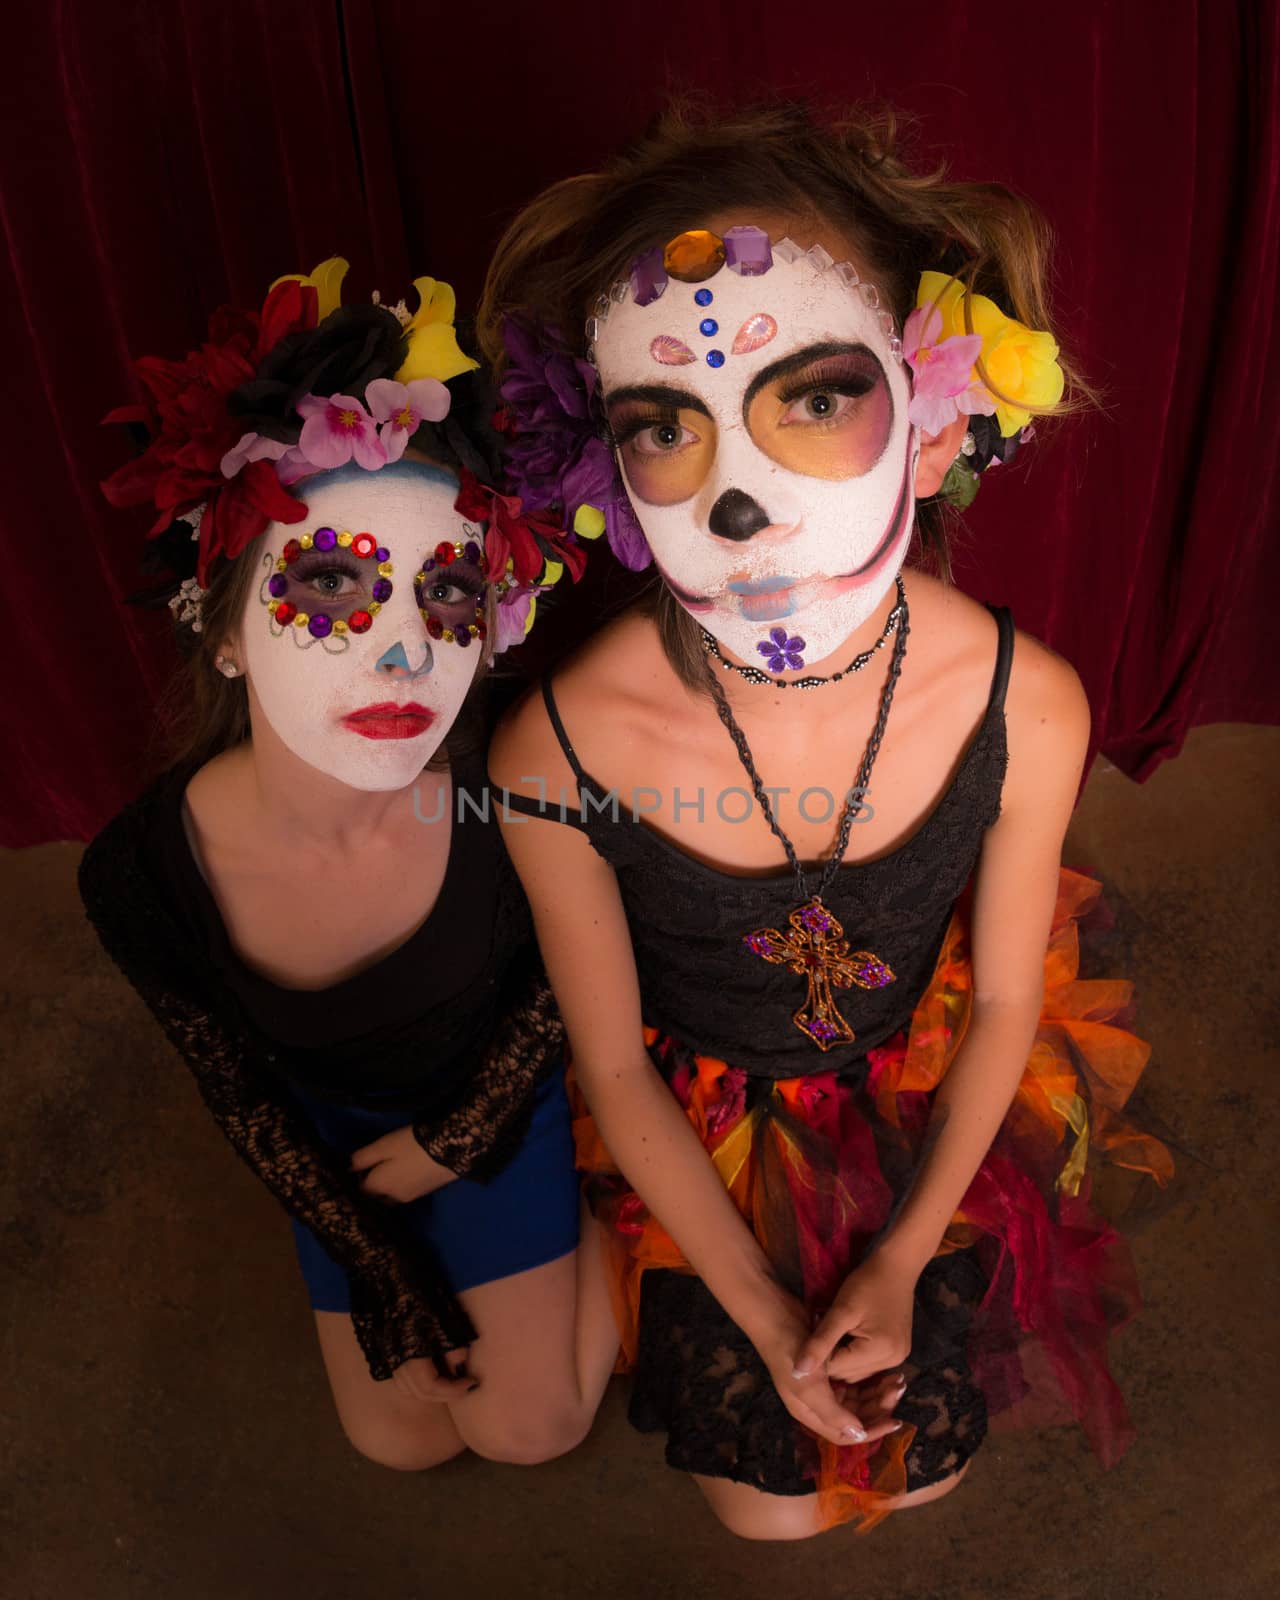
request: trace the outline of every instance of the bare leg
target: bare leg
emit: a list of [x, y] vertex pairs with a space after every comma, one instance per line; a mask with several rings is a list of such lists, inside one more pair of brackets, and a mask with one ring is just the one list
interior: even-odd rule
[[440, 1464], [466, 1449], [446, 1405], [415, 1400], [395, 1384], [372, 1380], [348, 1314], [316, 1311], [315, 1316], [321, 1351], [341, 1424], [352, 1445], [364, 1456], [382, 1465], [405, 1471], [418, 1471]]
[[494, 1459], [526, 1463], [545, 1460], [572, 1449], [587, 1433], [611, 1373], [619, 1343], [605, 1273], [604, 1234], [583, 1203], [581, 1243], [576, 1251], [542, 1266], [464, 1291], [459, 1296], [481, 1334], [470, 1350], [468, 1370], [481, 1386], [450, 1403], [417, 1401], [394, 1384], [371, 1379], [348, 1314], [315, 1312], [321, 1351], [341, 1424], [351, 1443], [368, 1458], [399, 1470], [422, 1470], [449, 1459], [468, 1447]]
[[[745, 1484], [694, 1475], [694, 1479], [720, 1522], [732, 1532], [745, 1539], [783, 1541], [810, 1538], [822, 1531], [818, 1522], [818, 1499], [816, 1495], [795, 1497], [768, 1494]], [[967, 1462], [958, 1472], [935, 1483], [907, 1493], [890, 1502], [889, 1509], [897, 1511], [938, 1499], [953, 1490], [968, 1470]]]

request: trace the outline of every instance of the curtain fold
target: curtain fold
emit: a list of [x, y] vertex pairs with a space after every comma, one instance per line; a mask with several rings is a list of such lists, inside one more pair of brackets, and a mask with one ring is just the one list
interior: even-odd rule
[[[1094, 705], [1094, 747], [1142, 779], [1202, 720], [1280, 721], [1270, 604], [1280, 587], [1280, 540], [1276, 539], [1280, 23], [1274, 5], [1082, 1], [1067, 15], [992, 12], [923, 0], [902, 24], [827, 11], [787, 21], [765, 0], [685, 0], [677, 28], [655, 15], [494, 3], [473, 13], [405, 0], [118, 1], [66, 0], [9, 19], [15, 69], [0, 109], [0, 334], [7, 357], [8, 469], [0, 522], [8, 579], [7, 779], [0, 802], [0, 843], [87, 837], [139, 788], [158, 760], [156, 708], [175, 664], [165, 616], [129, 610], [147, 520], [110, 511], [97, 486], [127, 455], [127, 439], [98, 419], [133, 395], [129, 357], [191, 349], [218, 303], [256, 304], [273, 278], [341, 252], [353, 262], [348, 297], [408, 293], [411, 272], [444, 275], [473, 304], [487, 255], [514, 208], [551, 179], [592, 166], [641, 128], [673, 88], [733, 101], [781, 91], [827, 104], [879, 98], [915, 117], [921, 159], [947, 158], [959, 176], [1003, 178], [1041, 203], [1057, 233], [1057, 301], [1073, 351], [1105, 392], [1106, 411], [1069, 422], [986, 481], [956, 554], [957, 581], [971, 595], [1012, 605], [1016, 621], [1078, 668]], [[588, 622], [581, 596], [544, 625], [551, 649]]]

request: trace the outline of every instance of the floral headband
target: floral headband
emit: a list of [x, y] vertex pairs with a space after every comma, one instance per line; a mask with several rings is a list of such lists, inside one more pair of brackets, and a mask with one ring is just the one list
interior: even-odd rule
[[349, 265], [335, 256], [307, 275], [293, 274], [274, 282], [259, 313], [222, 308], [211, 319], [206, 343], [178, 362], [146, 357], [133, 365], [147, 397], [143, 404], [116, 409], [103, 420], [143, 426], [150, 441], [140, 457], [121, 468], [101, 485], [108, 500], [118, 508], [150, 503], [159, 513], [149, 532], [153, 539], [181, 525], [197, 548], [194, 573], [182, 570], [181, 542], [165, 541], [165, 558], [182, 581], [168, 601], [178, 621], [200, 632], [200, 603], [215, 556], [234, 559], [273, 522], [295, 524], [307, 517], [307, 507], [288, 490], [306, 477], [351, 462], [371, 472], [401, 459], [412, 436], [425, 425], [462, 464], [457, 510], [482, 525], [485, 571], [497, 597], [495, 650], [517, 643], [532, 624], [537, 598], [568, 570], [576, 582], [585, 567], [585, 551], [554, 519], [482, 479], [499, 479], [500, 441], [485, 437], [489, 420], [467, 427], [458, 416], [457, 395], [478, 366], [458, 345], [454, 326], [455, 296], [450, 285], [425, 276], [414, 281], [419, 308], [383, 305], [375, 292], [371, 306], [341, 306], [341, 286]]

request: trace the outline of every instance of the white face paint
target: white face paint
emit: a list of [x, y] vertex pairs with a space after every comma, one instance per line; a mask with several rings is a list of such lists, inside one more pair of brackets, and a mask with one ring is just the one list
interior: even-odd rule
[[[641, 308], [628, 293], [599, 327], [593, 350], [629, 496], [668, 586], [689, 612], [737, 658], [776, 673], [825, 659], [872, 615], [902, 566], [913, 526], [918, 433], [907, 421], [910, 387], [878, 312], [830, 266], [824, 270], [804, 256], [789, 263], [776, 257], [769, 272], [752, 278], [724, 268], [700, 285], [671, 280], [660, 298]], [[778, 661], [772, 630], [804, 642]], [[707, 363], [714, 351], [724, 356], [719, 367]]]
[[[430, 636], [415, 589], [415, 576], [428, 568], [421, 594], [431, 616], [446, 628], [465, 631], [484, 592], [478, 567], [464, 558], [447, 567], [434, 565], [436, 545], [480, 540], [481, 534], [452, 507], [459, 487], [450, 474], [434, 466], [406, 461], [372, 472], [346, 467], [308, 481], [299, 491], [309, 510], [305, 521], [292, 525], [273, 523], [266, 532], [241, 623], [241, 655], [263, 714], [283, 743], [309, 765], [358, 790], [387, 791], [410, 785], [449, 732], [477, 670], [483, 646], [473, 637], [467, 646]], [[319, 613], [350, 624], [319, 639], [290, 619], [282, 629], [269, 609], [273, 577], [284, 604], [313, 617]], [[327, 528], [356, 538], [328, 552], [313, 548], [277, 572], [287, 544]], [[376, 607], [366, 632], [358, 632], [371, 603]], [[368, 547], [365, 533], [379, 549], [361, 557], [357, 551]]]

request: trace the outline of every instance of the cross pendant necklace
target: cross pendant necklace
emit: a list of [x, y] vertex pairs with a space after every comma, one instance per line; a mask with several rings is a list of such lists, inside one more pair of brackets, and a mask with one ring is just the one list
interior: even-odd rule
[[896, 980], [888, 964], [869, 950], [850, 951], [842, 925], [822, 901], [846, 853], [852, 824], [866, 793], [871, 770], [879, 750], [909, 634], [909, 614], [904, 597], [895, 644], [878, 713], [854, 787], [850, 791], [840, 820], [835, 847], [823, 870], [816, 893], [810, 894], [805, 874], [789, 838], [778, 825], [744, 735], [733, 716], [720, 683], [702, 658], [718, 713], [733, 741], [766, 821], [783, 846], [796, 877], [799, 904], [789, 913], [787, 933], [771, 927], [757, 929], [742, 938], [747, 950], [769, 963], [784, 966], [807, 981], [806, 995], [793, 1014], [793, 1025], [824, 1053], [834, 1045], [855, 1041], [855, 1032], [835, 1002], [833, 990], [847, 988], [879, 989]]

